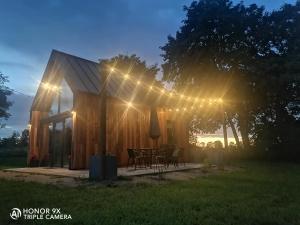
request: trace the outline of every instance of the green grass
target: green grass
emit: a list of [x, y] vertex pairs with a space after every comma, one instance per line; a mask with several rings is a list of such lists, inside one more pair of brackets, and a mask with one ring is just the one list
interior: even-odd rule
[[27, 147], [15, 147], [11, 148], [0, 148], [0, 169], [3, 169], [17, 167], [26, 167], [27, 165]]
[[[62, 212], [69, 213], [73, 216], [73, 221], [35, 221], [35, 224], [115, 224], [173, 224], [198, 224], [207, 225], [238, 224], [269, 225], [300, 224], [300, 165], [276, 163], [243, 163], [243, 169], [234, 172], [209, 176], [187, 181], [180, 181], [156, 185], [145, 184], [136, 186], [129, 185], [111, 188], [107, 187], [86, 187], [76, 188], [58, 187], [47, 185], [0, 180], [0, 224], [8, 224], [9, 220], [8, 216], [11, 208], [16, 207], [20, 208], [37, 207], [61, 208]], [[20, 221], [19, 224], [34, 224], [28, 222]]]
[[13, 168], [22, 167], [26, 167], [27, 165], [27, 160], [26, 156], [7, 156], [1, 157], [0, 155], [0, 169]]

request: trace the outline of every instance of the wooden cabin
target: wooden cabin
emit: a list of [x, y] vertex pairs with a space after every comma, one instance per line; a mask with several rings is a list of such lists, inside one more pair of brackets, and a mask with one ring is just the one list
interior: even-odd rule
[[[98, 63], [61, 52], [53, 50], [50, 57], [32, 105], [30, 115], [30, 144], [28, 156], [28, 163], [39, 160], [39, 165], [48, 166], [67, 166], [71, 169], [88, 169], [90, 156], [100, 153], [101, 127], [100, 119], [101, 109], [100, 100], [106, 78], [105, 92], [107, 97], [106, 104], [106, 153], [117, 156], [119, 166], [126, 166], [128, 158], [127, 148], [136, 148], [153, 147], [155, 143], [150, 137], [149, 133], [150, 119], [150, 110], [153, 105], [149, 104], [149, 93], [142, 87], [140, 91], [131, 81], [124, 81], [121, 75], [115, 74], [108, 77]], [[157, 140], [158, 145], [172, 143], [187, 150], [188, 142], [187, 122], [183, 114], [172, 112], [162, 103], [158, 103], [155, 108], [158, 116], [160, 136]], [[126, 102], [133, 102], [130, 108]], [[185, 161], [188, 154], [184, 152]]]

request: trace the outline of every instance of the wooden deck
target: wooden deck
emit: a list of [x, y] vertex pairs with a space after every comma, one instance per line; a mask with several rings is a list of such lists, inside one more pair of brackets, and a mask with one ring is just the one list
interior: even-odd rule
[[[87, 179], [89, 176], [89, 171], [87, 170], [70, 170], [66, 168], [59, 168], [39, 167], [27, 167], [23, 168], [19, 168], [5, 169], [4, 171], [18, 172], [23, 173], [37, 174], [53, 176], [70, 177], [74, 178]], [[138, 168], [135, 170], [134, 168], [130, 168], [122, 167], [123, 168], [118, 168], [118, 176], [121, 177], [139, 176], [155, 174], [159, 171], [150, 168], [142, 169]], [[165, 169], [163, 169], [163, 173], [173, 172], [180, 171], [203, 168], [203, 164], [191, 163], [186, 163], [185, 166], [180, 164], [178, 168], [173, 166], [172, 165]]]

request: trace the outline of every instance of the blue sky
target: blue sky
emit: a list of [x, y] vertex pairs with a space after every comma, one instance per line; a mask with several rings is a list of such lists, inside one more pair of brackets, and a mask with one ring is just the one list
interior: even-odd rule
[[[93, 60], [111, 57], [120, 53], [127, 54], [135, 53], [150, 64], [156, 63], [160, 64], [162, 60], [160, 56], [161, 52], [159, 46], [166, 44], [168, 34], [174, 35], [184, 17], [183, 5], [188, 5], [192, 2], [188, 0], [91, 0], [8, 0], [1, 1], [0, 14], [0, 71], [9, 77], [10, 87], [28, 95], [34, 95], [37, 87], [38, 81], [41, 77], [52, 49], [56, 49]], [[22, 105], [12, 107], [11, 112], [14, 117], [7, 122], [10, 130], [19, 129], [25, 126], [30, 104], [31, 98], [23, 96], [12, 96], [18, 100], [14, 102]], [[294, 3], [296, 0], [244, 0], [245, 4], [254, 3], [266, 6], [268, 11], [279, 7], [284, 3]], [[1, 136], [4, 131], [0, 131]]]

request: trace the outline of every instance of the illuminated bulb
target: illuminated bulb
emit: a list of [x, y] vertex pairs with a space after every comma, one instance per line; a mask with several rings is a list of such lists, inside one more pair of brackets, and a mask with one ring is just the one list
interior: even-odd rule
[[129, 78], [129, 74], [125, 74], [124, 77], [124, 79], [128, 79]]
[[171, 112], [173, 110], [171, 109], [167, 110]]
[[113, 72], [116, 70], [112, 67], [111, 69], [110, 67], [110, 71]]
[[137, 81], [137, 85], [140, 85], [141, 82], [139, 81]]
[[77, 113], [75, 111], [71, 111], [71, 112], [73, 116]]
[[223, 101], [222, 97], [221, 99], [220, 97], [218, 100], [219, 103], [222, 103]]
[[187, 100], [190, 100], [191, 98], [192, 97], [188, 97]]
[[127, 105], [128, 107], [132, 107], [132, 103], [130, 102], [128, 102]]
[[52, 88], [54, 91], [58, 89], [58, 87], [54, 85]]
[[178, 110], [180, 109], [176, 108], [176, 112], [180, 111]]
[[184, 108], [182, 109], [185, 111], [188, 109]]
[[181, 93], [180, 98], [183, 98], [185, 96], [182, 94]]
[[169, 93], [169, 96], [172, 97], [173, 95], [173, 93]]
[[199, 101], [198, 100], [198, 98], [195, 98], [195, 102]]
[[46, 89], [50, 88], [50, 87], [49, 83], [44, 83], [43, 85]]
[[165, 93], [165, 90], [163, 89], [162, 88], [161, 93]]
[[153, 86], [150, 86], [149, 89], [152, 90], [153, 88]]

